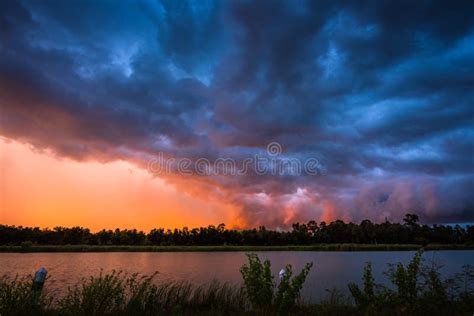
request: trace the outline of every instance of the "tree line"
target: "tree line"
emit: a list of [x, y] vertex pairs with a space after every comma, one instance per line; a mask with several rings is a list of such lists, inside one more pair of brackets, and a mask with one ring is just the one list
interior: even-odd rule
[[224, 224], [196, 228], [168, 229], [158, 228], [146, 233], [140, 230], [128, 229], [103, 230], [93, 233], [87, 228], [79, 227], [68, 228], [64, 227], [47, 228], [0, 225], [0, 245], [20, 245], [25, 244], [52, 245], [163, 245], [201, 246], [224, 245], [266, 246], [305, 245], [324, 243], [392, 244], [426, 244], [430, 243], [445, 244], [461, 244], [474, 242], [474, 225], [463, 227], [459, 225], [420, 225], [418, 215], [407, 213], [402, 223], [392, 223], [388, 221], [381, 223], [374, 223], [367, 219], [358, 224], [337, 220], [330, 223], [311, 221], [304, 223], [295, 223], [289, 231], [270, 230], [262, 226], [258, 228], [241, 230], [227, 229]]

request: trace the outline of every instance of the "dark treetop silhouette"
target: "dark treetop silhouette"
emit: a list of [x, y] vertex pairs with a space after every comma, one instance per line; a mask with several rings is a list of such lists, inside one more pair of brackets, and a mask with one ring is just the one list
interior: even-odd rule
[[291, 231], [281, 231], [269, 230], [262, 226], [257, 229], [236, 230], [226, 229], [224, 224], [190, 229], [186, 227], [182, 229], [166, 230], [162, 228], [154, 229], [147, 233], [134, 229], [102, 230], [93, 234], [89, 229], [81, 227], [74, 227], [70, 228], [60, 227], [42, 229], [29, 227], [0, 225], [0, 245], [36, 244], [41, 245], [76, 245], [80, 244], [97, 245], [173, 245], [196, 246], [231, 245], [262, 246], [307, 245], [322, 243], [399, 244], [425, 244], [429, 243], [446, 244], [462, 244], [474, 242], [474, 226], [468, 225], [464, 228], [458, 225], [418, 225], [418, 216], [413, 214], [406, 214], [402, 224], [386, 221], [382, 223], [373, 223], [369, 220], [363, 220], [360, 224], [348, 223], [338, 220], [328, 224], [324, 222], [318, 223], [312, 220], [304, 224], [294, 223]]

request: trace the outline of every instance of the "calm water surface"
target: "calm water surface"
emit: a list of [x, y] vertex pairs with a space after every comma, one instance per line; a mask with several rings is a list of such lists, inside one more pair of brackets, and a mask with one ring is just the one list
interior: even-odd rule
[[[102, 271], [121, 270], [132, 273], [137, 272], [144, 274], [149, 274], [159, 270], [157, 281], [181, 281], [186, 280], [198, 284], [203, 284], [215, 279], [240, 284], [241, 280], [239, 269], [246, 261], [245, 252], [200, 252], [118, 253], [111, 252], [103, 253], [0, 253], [0, 275], [22, 275], [33, 274], [41, 265], [48, 269], [50, 277], [45, 285], [45, 289], [60, 294], [68, 287], [78, 283], [82, 277], [97, 275]], [[387, 263], [408, 263], [415, 253], [410, 251], [374, 252], [310, 252], [289, 251], [285, 252], [257, 252], [261, 258], [271, 260], [273, 272], [277, 275], [279, 270], [288, 263], [299, 271], [307, 261], [314, 264], [303, 289], [303, 295], [306, 299], [318, 300], [326, 296], [326, 289], [338, 288], [347, 294], [347, 283], [352, 282], [360, 283], [364, 265], [368, 261], [372, 262], [376, 282], [387, 283], [387, 279], [382, 272], [388, 269]], [[425, 260], [432, 261], [442, 265], [442, 275], [447, 277], [459, 271], [463, 265], [469, 264], [474, 265], [474, 250], [466, 251], [436, 251], [426, 252], [423, 256]]]

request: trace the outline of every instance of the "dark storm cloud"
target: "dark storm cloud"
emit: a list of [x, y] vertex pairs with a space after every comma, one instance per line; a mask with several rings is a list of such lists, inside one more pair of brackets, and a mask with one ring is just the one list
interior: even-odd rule
[[[327, 171], [324, 176], [270, 177], [256, 175], [198, 178], [197, 183], [214, 185], [227, 192], [223, 198], [242, 207], [241, 220], [245, 223], [259, 223], [280, 226], [299, 220], [340, 217], [356, 220], [364, 218], [397, 220], [407, 211], [417, 210], [427, 221], [474, 221], [473, 201], [469, 193], [473, 186], [474, 106], [474, 24], [468, 14], [474, 11], [473, 2], [402, 1], [392, 2], [374, 1], [356, 5], [331, 1], [227, 1], [100, 1], [7, 1], [0, 2], [0, 134], [71, 158], [100, 160], [127, 159], [143, 166], [160, 151], [168, 157], [210, 158], [229, 157], [240, 161], [264, 150], [269, 142], [278, 141], [284, 148], [283, 157], [317, 158]], [[178, 174], [169, 178], [179, 184]]]

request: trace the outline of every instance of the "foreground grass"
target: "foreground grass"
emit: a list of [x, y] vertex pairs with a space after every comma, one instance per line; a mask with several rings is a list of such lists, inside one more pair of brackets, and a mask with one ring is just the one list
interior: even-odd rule
[[0, 279], [0, 315], [7, 315], [167, 315], [214, 314], [218, 313], [235, 314], [248, 309], [246, 299], [242, 289], [228, 284], [215, 281], [205, 286], [196, 287], [187, 282], [154, 284], [153, 280], [156, 274], [148, 276], [141, 276], [137, 274], [128, 275], [121, 272], [114, 272], [84, 279], [81, 283], [68, 289], [65, 295], [59, 298], [47, 293], [42, 293], [38, 297], [31, 289], [32, 284], [31, 277], [17, 278], [11, 279], [4, 277]]
[[107, 245], [37, 245], [9, 246], [4, 245], [0, 247], [0, 252], [6, 253], [9, 252], [102, 252], [208, 252], [231, 251], [242, 251], [246, 252], [253, 251], [410, 251], [422, 249], [429, 250], [474, 250], [474, 244], [431, 244], [427, 245], [411, 244], [347, 244], [327, 244], [305, 245], [273, 246], [232, 246], [228, 245], [220, 246], [164, 246], [142, 245], [119, 246]]

